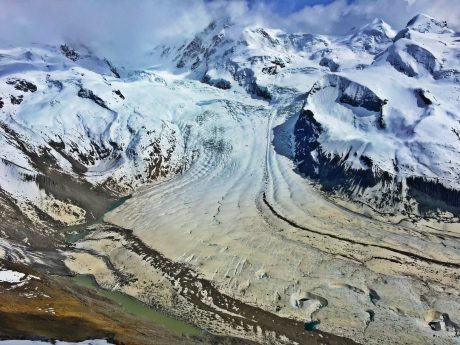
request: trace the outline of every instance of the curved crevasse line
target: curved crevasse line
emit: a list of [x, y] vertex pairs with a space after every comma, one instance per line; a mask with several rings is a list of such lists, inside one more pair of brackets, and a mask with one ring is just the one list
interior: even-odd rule
[[366, 247], [373, 247], [388, 250], [392, 252], [397, 253], [412, 259], [424, 261], [430, 263], [436, 264], [442, 266], [453, 268], [460, 268], [460, 263], [452, 262], [447, 262], [431, 258], [426, 257], [415, 253], [402, 250], [392, 247], [388, 246], [369, 243], [358, 241], [344, 237], [328, 233], [324, 233], [298, 224], [292, 220], [284, 216], [277, 212], [273, 206], [267, 201], [265, 193], [262, 195], [264, 203], [276, 217], [282, 220], [292, 226], [296, 228], [310, 232], [337, 240], [346, 242]]

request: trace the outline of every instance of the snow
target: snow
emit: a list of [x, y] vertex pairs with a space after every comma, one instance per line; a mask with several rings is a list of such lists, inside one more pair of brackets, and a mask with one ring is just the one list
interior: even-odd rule
[[22, 281], [22, 280], [25, 276], [25, 274], [23, 273], [10, 270], [0, 270], [0, 282], [14, 283], [18, 283]]
[[430, 16], [425, 14], [418, 14], [408, 22], [407, 27], [413, 30], [423, 33], [431, 33], [442, 34], [447, 33], [452, 34], [453, 30], [449, 29], [446, 22], [444, 21], [437, 20]]
[[[0, 265], [0, 283], [6, 283], [11, 284], [14, 288], [22, 286], [26, 284], [33, 279], [36, 280], [40, 280], [40, 277], [38, 277], [34, 275], [28, 275], [24, 273], [15, 271], [13, 270], [2, 268]], [[1, 248], [2, 249], [4, 249], [3, 242]], [[19, 249], [18, 247], [15, 251], [17, 252]], [[12, 254], [13, 255], [16, 253]]]
[[[41, 152], [45, 147], [60, 171], [86, 180], [95, 185], [110, 182], [110, 186], [127, 193], [147, 183], [173, 177], [190, 167], [207, 144], [220, 145], [209, 131], [225, 129], [222, 140], [233, 147], [240, 145], [232, 130], [232, 113], [209, 128], [198, 127], [194, 118], [204, 111], [221, 111], [222, 107], [265, 107], [266, 114], [288, 105], [299, 109], [302, 102], [301, 95], [309, 91], [314, 83], [323, 80], [337, 67], [336, 74], [368, 89], [387, 104], [382, 108], [386, 129], [378, 129], [374, 123], [379, 114], [336, 102], [334, 98], [337, 94], [332, 86], [307, 99], [306, 107], [312, 111], [325, 129], [319, 141], [325, 153], [342, 155], [350, 150], [369, 157], [383, 170], [405, 177], [412, 175], [440, 178], [448, 186], [457, 188], [460, 171], [459, 141], [455, 132], [458, 125], [458, 83], [460, 63], [456, 57], [459, 43], [452, 31], [441, 22], [421, 14], [397, 34], [387, 23], [378, 18], [347, 36], [332, 36], [283, 32], [279, 30], [255, 26], [243, 27], [226, 18], [217, 21], [181, 47], [160, 47], [146, 56], [147, 66], [114, 66], [82, 46], [66, 47], [75, 50], [75, 55], [66, 54], [62, 47], [38, 45], [0, 50], [0, 96], [4, 104], [0, 111], [0, 122], [16, 133], [18, 138], [0, 126], [0, 188], [22, 205], [31, 203], [39, 208], [53, 200], [36, 186], [34, 179], [40, 173], [17, 140], [24, 142], [29, 151]], [[36, 85], [36, 92], [23, 92], [7, 82], [13, 78], [23, 79]], [[417, 105], [416, 89], [421, 89], [434, 100], [433, 104], [424, 108]], [[228, 91], [200, 83], [205, 76], [231, 86]], [[365, 169], [358, 158], [350, 156], [349, 165], [355, 169]], [[24, 96], [21, 104], [11, 104], [10, 96]], [[247, 124], [247, 131], [258, 131], [253, 124]], [[396, 157], [400, 165], [397, 173], [393, 163]], [[80, 97], [81, 90], [95, 97]], [[74, 160], [81, 165], [77, 170], [73, 164]]]

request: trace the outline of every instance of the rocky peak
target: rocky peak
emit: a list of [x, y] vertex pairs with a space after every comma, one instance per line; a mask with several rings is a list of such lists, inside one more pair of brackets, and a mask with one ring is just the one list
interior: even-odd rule
[[202, 34], [208, 34], [220, 32], [222, 30], [230, 27], [234, 25], [230, 17], [226, 16], [223, 17], [218, 19], [213, 20], [202, 32]]
[[76, 50], [66, 44], [62, 44], [60, 47], [60, 49], [63, 55], [65, 56], [69, 59], [75, 62], [76, 61], [79, 59], [80, 55]]
[[248, 28], [244, 29], [244, 35], [247, 41], [248, 41], [254, 45], [262, 47], [275, 47], [280, 46], [281, 42], [277, 39], [277, 32], [278, 31], [260, 27], [256, 27], [254, 28]]
[[226, 42], [232, 41], [233, 34], [232, 33], [234, 25], [229, 17], [224, 17], [212, 21], [205, 29], [195, 35], [195, 37], [190, 41], [186, 43], [180, 48], [176, 57], [177, 62], [176, 67], [181, 68], [187, 67], [193, 70], [197, 69], [204, 62], [216, 53], [218, 47]]

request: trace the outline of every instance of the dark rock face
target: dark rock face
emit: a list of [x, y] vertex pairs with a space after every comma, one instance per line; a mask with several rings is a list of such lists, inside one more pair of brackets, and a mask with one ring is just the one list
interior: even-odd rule
[[438, 80], [443, 79], [458, 83], [460, 83], [460, 71], [453, 69], [445, 69], [447, 70], [443, 70], [435, 71], [433, 74], [434, 79]]
[[262, 86], [257, 83], [257, 79], [255, 75], [254, 71], [248, 68], [242, 68], [236, 63], [232, 61], [227, 61], [226, 68], [230, 73], [238, 84], [246, 89], [249, 94], [255, 97], [260, 98], [267, 100], [271, 100], [272, 96], [269, 91], [267, 87]]
[[262, 68], [262, 72], [266, 74], [273, 75], [277, 74], [278, 72], [278, 66], [274, 65], [275, 66], [270, 66]]
[[117, 95], [119, 97], [124, 100], [125, 98], [126, 97], [122, 94], [120, 90], [114, 90], [113, 93]]
[[62, 91], [64, 87], [62, 81], [51, 79], [48, 74], [46, 79], [48, 87], [51, 88], [55, 87], [56, 88], [60, 91]]
[[351, 92], [344, 90], [338, 101], [342, 103], [348, 104], [354, 107], [362, 107], [368, 110], [376, 112], [381, 112], [385, 101], [380, 100], [374, 93], [370, 93], [363, 89], [359, 89], [359, 88]]
[[220, 89], [227, 90], [231, 88], [231, 83], [228, 81], [224, 79], [220, 78], [212, 78], [208, 75], [205, 75], [202, 80], [202, 82], [212, 86], [216, 87]]
[[188, 60], [192, 60], [198, 58], [199, 55], [204, 52], [205, 48], [203, 47], [203, 43], [201, 39], [199, 37], [195, 37], [186, 47], [179, 61], [176, 65], [177, 68], [181, 68], [185, 67], [187, 59]]
[[319, 65], [324, 67], [328, 67], [331, 72], [335, 72], [338, 71], [339, 67], [339, 64], [334, 61], [330, 58], [326, 57], [324, 57], [319, 61]]
[[74, 62], [78, 60], [80, 56], [79, 55], [74, 49], [65, 44], [64, 44], [60, 46], [60, 51], [61, 49], [62, 54]]
[[0, 109], [2, 109], [4, 104], [4, 103], [1, 97], [0, 98]]
[[32, 83], [26, 80], [22, 79], [12, 78], [13, 79], [9, 79], [5, 82], [9, 85], [14, 85], [14, 88], [17, 90], [25, 92], [31, 91], [29, 92], [36, 92], [37, 90], [37, 86]]
[[[273, 65], [263, 67], [262, 70], [263, 73], [271, 75], [275, 75], [279, 73], [279, 70], [286, 67], [286, 63], [288, 63], [291, 61], [287, 61], [285, 62], [282, 58], [276, 57], [271, 59], [268, 55], [267, 57], [252, 57], [253, 63], [257, 62], [261, 62], [270, 61]], [[255, 61], [257, 59], [260, 61]]]
[[[324, 153], [317, 139], [321, 133], [321, 124], [316, 121], [312, 112], [308, 110], [302, 112], [296, 125], [294, 134], [296, 139], [295, 154], [298, 171], [308, 177], [320, 182], [322, 189], [328, 192], [338, 192], [351, 198], [369, 188], [377, 187], [381, 190], [382, 196], [373, 200], [369, 200], [376, 209], [384, 208], [388, 206], [397, 205], [406, 201], [402, 196], [403, 184], [393, 175], [376, 167], [368, 156], [361, 156], [360, 159], [368, 169], [352, 170], [344, 163], [348, 157], [333, 156]], [[432, 181], [419, 177], [408, 177], [406, 180], [408, 197], [416, 200], [418, 207], [418, 213], [422, 215], [429, 214], [438, 211], [447, 211], [457, 216], [460, 215], [460, 191], [445, 187], [438, 181]], [[406, 209], [411, 212], [416, 210]], [[314, 150], [315, 154], [311, 155]]]
[[261, 28], [257, 29], [256, 28], [255, 32], [259, 33], [263, 38], [267, 40], [270, 44], [271, 45], [274, 47], [280, 44], [281, 43], [277, 40], [279, 39], [274, 38], [268, 33], [263, 29]]
[[79, 175], [83, 174], [88, 170], [87, 166], [95, 165], [97, 161], [101, 161], [110, 157], [117, 160], [119, 156], [119, 152], [123, 150], [123, 147], [112, 141], [107, 142], [102, 140], [97, 141], [93, 140], [90, 141], [91, 149], [82, 151], [78, 144], [74, 142], [67, 142], [67, 144], [59, 137], [60, 141], [49, 141], [48, 144], [71, 164], [73, 171]]
[[281, 68], [287, 67], [286, 66], [286, 64], [284, 60], [280, 58], [276, 57], [271, 61], [271, 62], [276, 65], [280, 67]]
[[255, 80], [249, 84], [248, 88], [248, 92], [253, 95], [268, 101], [272, 99], [272, 96], [267, 87], [258, 85], [256, 81]]
[[[444, 69], [444, 59], [438, 56], [438, 58], [429, 50], [423, 42], [419, 44], [414, 33], [436, 33], [440, 34], [445, 33], [454, 33], [447, 26], [446, 21], [439, 21], [419, 14], [408, 22], [407, 27], [398, 32], [394, 39], [395, 44], [388, 48], [388, 56], [387, 60], [397, 70], [411, 77], [416, 77], [419, 73], [413, 66], [419, 65], [424, 67], [436, 80], [445, 79], [455, 82], [460, 83], [460, 71], [453, 69]], [[413, 59], [412, 63], [402, 56], [406, 53]]]
[[448, 188], [444, 186], [438, 181], [429, 180], [422, 177], [408, 177], [407, 179], [408, 193], [418, 202], [420, 213], [426, 213], [432, 210], [440, 209], [441, 210], [445, 210], [457, 215], [460, 214], [460, 191]]
[[428, 92], [422, 89], [416, 89], [415, 88], [414, 93], [417, 99], [417, 105], [422, 108], [427, 107], [433, 104], [433, 101], [426, 95], [430, 92]]
[[315, 93], [325, 87], [334, 87], [338, 89], [339, 93], [339, 98], [335, 101], [350, 105], [354, 107], [361, 107], [367, 110], [381, 113], [386, 102], [387, 101], [381, 99], [371, 90], [367, 87], [340, 76], [330, 74], [323, 80], [314, 84], [307, 97]]
[[[387, 60], [394, 68], [410, 77], [415, 77], [419, 75], [419, 71], [411, 64], [411, 59], [416, 65], [424, 68], [433, 75], [439, 73], [440, 68], [440, 64], [436, 57], [428, 50], [415, 43], [408, 43], [403, 47], [392, 45], [388, 50], [388, 55]], [[408, 54], [410, 58], [404, 57], [404, 53]]]
[[418, 45], [414, 44], [409, 44], [411, 45], [407, 45], [407, 53], [413, 57], [418, 63], [423, 65], [426, 69], [432, 73], [434, 72], [439, 65], [436, 58], [431, 52], [424, 48]]
[[104, 59], [105, 64], [106, 63], [110, 70], [116, 78], [120, 78], [120, 75], [117, 70], [111, 63], [108, 59]]
[[[7, 140], [17, 145], [28, 158], [33, 167], [37, 170], [38, 174], [35, 176], [24, 176], [24, 180], [33, 181], [48, 194], [53, 195], [56, 199], [72, 203], [87, 210], [87, 220], [95, 219], [104, 213], [109, 205], [113, 202], [115, 196], [114, 193], [100, 186], [95, 186], [91, 184], [83, 179], [78, 179], [68, 173], [60, 171], [56, 160], [50, 152], [52, 147], [43, 146], [36, 149], [24, 142], [24, 138], [4, 123], [0, 124]], [[56, 229], [62, 226], [59, 222], [52, 220], [48, 214], [40, 211], [39, 215], [41, 219], [45, 221]], [[36, 238], [35, 235], [42, 233], [39, 231], [31, 231], [32, 227], [26, 224], [27, 232], [31, 232], [31, 238]], [[53, 145], [59, 150], [63, 151], [65, 147], [64, 143], [60, 142]], [[2, 198], [3, 193], [0, 190], [0, 205], [4, 201]], [[15, 207], [21, 215], [22, 213], [16, 205]], [[77, 160], [69, 161], [72, 165]], [[48, 241], [44, 246], [49, 246], [49, 236]], [[62, 157], [67, 158], [69, 155]]]
[[302, 110], [298, 120], [295, 125], [294, 132], [296, 141], [295, 152], [295, 158], [298, 163], [298, 170], [310, 177], [317, 177], [319, 174], [317, 163], [310, 154], [319, 147], [319, 142], [317, 141], [322, 131], [321, 124], [314, 119], [314, 114], [309, 110]]
[[249, 94], [267, 100], [271, 100], [272, 97], [267, 87], [261, 86], [257, 83], [257, 79], [254, 74], [253, 70], [246, 68], [240, 68], [237, 64], [233, 64], [234, 67], [232, 75], [239, 85], [245, 87]]
[[388, 56], [387, 61], [397, 70], [405, 74], [410, 77], [414, 77], [418, 74], [412, 67], [404, 61], [399, 53], [396, 53], [394, 49], [390, 49], [390, 52]]
[[86, 98], [91, 100], [93, 101], [100, 106], [108, 110], [110, 110], [102, 99], [96, 95], [90, 90], [88, 89], [80, 88], [79, 93], [78, 91], [78, 96], [82, 98]]
[[410, 36], [410, 32], [408, 28], [405, 28], [403, 29], [397, 33], [393, 40], [393, 42], [395, 42], [402, 38], [406, 38], [410, 39], [411, 35]]
[[18, 105], [22, 103], [23, 99], [23, 95], [17, 96], [17, 97], [13, 95], [11, 95], [10, 98], [11, 104], [16, 105]]
[[434, 320], [428, 323], [428, 324], [432, 330], [436, 331], [440, 331], [444, 330], [448, 332], [453, 332], [456, 337], [460, 336], [460, 326], [456, 323], [452, 321], [448, 313], [442, 313], [439, 319]]

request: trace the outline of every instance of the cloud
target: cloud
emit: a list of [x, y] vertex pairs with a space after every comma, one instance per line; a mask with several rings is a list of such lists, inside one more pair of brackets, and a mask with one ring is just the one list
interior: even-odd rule
[[132, 0], [80, 0], [76, 1], [58, 0], [0, 0], [0, 45], [26, 45], [34, 42], [55, 44], [61, 42], [78, 43], [85, 44], [95, 49], [109, 49], [121, 54], [128, 54], [160, 41], [175, 39], [179, 37], [187, 37], [203, 27], [211, 20], [210, 11], [203, 1], [190, 1], [170, 0], [164, 1]]
[[35, 42], [53, 44], [64, 42], [84, 44], [107, 56], [111, 55], [127, 58], [141, 53], [161, 42], [177, 42], [191, 37], [198, 31], [203, 29], [213, 18], [226, 15], [248, 25], [260, 25], [292, 31], [332, 34], [346, 34], [354, 27], [362, 26], [376, 17], [380, 17], [397, 29], [402, 28], [411, 17], [422, 12], [447, 21], [455, 30], [460, 30], [460, 0], [336, 0], [332, 1], [322, 0], [277, 0], [104, 0], [0, 0], [0, 46], [13, 45], [27, 45]]
[[287, 29], [303, 31], [302, 29], [307, 28], [311, 31], [316, 33], [345, 34], [355, 27], [359, 27], [364, 25], [375, 18], [381, 18], [398, 30], [404, 27], [409, 20], [418, 13], [425, 13], [439, 19], [447, 20], [450, 26], [456, 30], [460, 30], [460, 1], [454, 0], [379, 0], [356, 0], [352, 1], [338, 0], [326, 5], [308, 6], [297, 12], [292, 14], [287, 19], [279, 18]]
[[[460, 1], [455, 0], [353, 0], [336, 0], [326, 4], [306, 5], [302, 7], [296, 6], [298, 10], [286, 15], [278, 15], [279, 12], [273, 2], [257, 1], [255, 6], [245, 15], [253, 18], [257, 22], [261, 22], [266, 26], [280, 28], [288, 31], [311, 32], [309, 33], [343, 35], [348, 33], [354, 28], [363, 26], [376, 18], [381, 18], [398, 30], [404, 27], [409, 20], [418, 13], [425, 13], [438, 19], [447, 20], [451, 28], [460, 31]], [[298, 0], [298, 4], [306, 1]], [[293, 1], [289, 1], [292, 5]]]

